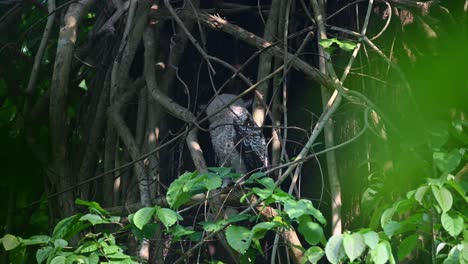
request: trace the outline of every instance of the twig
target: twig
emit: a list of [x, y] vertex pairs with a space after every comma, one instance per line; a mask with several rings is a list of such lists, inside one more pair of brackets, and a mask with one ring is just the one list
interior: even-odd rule
[[[206, 60], [207, 64], [214, 75], [216, 73], [207, 56], [208, 56], [203, 48], [199, 45], [197, 40], [192, 36], [190, 32], [185, 26], [183, 22], [179, 17], [175, 11], [170, 3], [170, 0], [164, 0], [164, 4], [171, 14], [176, 22], [182, 29], [186, 35], [192, 43], [197, 49], [205, 60]], [[196, 11], [195, 13], [195, 17], [197, 15]]]

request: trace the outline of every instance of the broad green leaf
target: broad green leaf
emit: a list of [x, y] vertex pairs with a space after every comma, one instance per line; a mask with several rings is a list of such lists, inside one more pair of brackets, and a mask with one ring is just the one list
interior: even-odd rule
[[250, 230], [246, 228], [245, 227], [232, 225], [227, 228], [225, 233], [226, 235], [226, 239], [228, 243], [233, 249], [242, 254], [246, 253], [247, 249], [249, 248], [251, 243], [250, 234]]
[[185, 184], [192, 179], [198, 174], [196, 173], [190, 172], [186, 172], [171, 183], [171, 185], [169, 186], [166, 198], [168, 203], [172, 208], [176, 209], [190, 200], [191, 196], [191, 193], [187, 192], [186, 193], [183, 189]]
[[318, 224], [314, 222], [310, 221], [301, 221], [298, 227], [298, 231], [302, 234], [307, 242], [312, 246], [318, 244], [324, 236], [322, 227]]
[[302, 264], [306, 263], [307, 261], [313, 264], [316, 264], [322, 258], [325, 253], [324, 252], [320, 247], [314, 246], [306, 250], [306, 252], [304, 252], [304, 256], [302, 261]]
[[448, 179], [447, 184], [455, 190], [461, 197], [465, 202], [466, 203], [468, 203], [468, 199], [464, 190], [462, 186], [457, 182], [453, 180], [449, 180]]
[[[106, 243], [100, 244], [102, 245], [106, 245], [102, 247], [102, 249], [105, 255], [111, 255], [121, 251], [121, 248], [119, 246], [115, 245], [107, 245]], [[117, 256], [112, 256], [115, 257]]]
[[322, 213], [314, 207], [310, 201], [305, 199], [302, 199], [298, 201], [295, 201], [291, 199], [292, 200], [287, 200], [284, 204], [284, 210], [292, 220], [297, 219], [303, 215], [310, 215], [314, 217], [316, 219], [322, 224], [326, 224], [326, 221]]
[[100, 204], [94, 201], [85, 201], [80, 199], [76, 199], [74, 204], [81, 205], [96, 209], [99, 212], [104, 215], [108, 215], [109, 213], [109, 212], [103, 209], [100, 205]]
[[260, 183], [261, 184], [267, 189], [273, 191], [276, 187], [275, 183], [272, 178], [268, 177], [264, 177], [256, 180], [256, 182]]
[[366, 245], [364, 241], [364, 237], [359, 233], [355, 233], [351, 234], [344, 234], [343, 237], [343, 246], [346, 254], [350, 260], [352, 262], [360, 256], [364, 251], [366, 247]]
[[95, 253], [91, 253], [88, 258], [89, 262], [89, 264], [98, 264], [99, 262], [99, 256]]
[[383, 264], [390, 260], [391, 263], [393, 258], [392, 253], [388, 241], [381, 241], [375, 248], [371, 250], [371, 257], [375, 264]]
[[190, 235], [196, 232], [191, 229], [185, 227], [180, 225], [175, 225], [172, 234], [175, 238], [179, 239], [183, 237], [184, 236]]
[[94, 252], [98, 250], [100, 246], [98, 242], [94, 241], [91, 241], [86, 243], [77, 250], [78, 253], [87, 253]]
[[393, 207], [387, 209], [382, 213], [381, 218], [381, 227], [384, 228], [388, 223], [392, 221], [393, 216], [395, 212], [395, 208]]
[[202, 183], [206, 190], [213, 190], [218, 188], [222, 186], [222, 180], [220, 176], [219, 175], [211, 174], [206, 174], [206, 177], [205, 177], [203, 182]]
[[343, 238], [342, 234], [336, 234], [338, 235], [333, 235], [328, 241], [326, 245], [325, 250], [326, 256], [329, 262], [333, 264], [339, 263], [341, 259], [345, 256], [345, 252], [343, 246]]
[[409, 256], [412, 251], [413, 251], [417, 244], [418, 239], [418, 235], [416, 234], [412, 234], [414, 235], [411, 235], [402, 240], [398, 247], [398, 259], [399, 261], [403, 261], [407, 256]]
[[446, 212], [451, 209], [453, 202], [453, 198], [449, 190], [444, 187], [440, 187], [435, 185], [431, 185], [432, 192], [443, 212]]
[[257, 195], [260, 199], [265, 200], [272, 196], [273, 192], [273, 190], [266, 189], [255, 187], [253, 189], [252, 187], [252, 192]]
[[154, 214], [155, 210], [155, 208], [153, 207], [146, 207], [139, 210], [134, 214], [133, 221], [135, 226], [141, 230], [151, 219]]
[[161, 222], [163, 223], [166, 228], [168, 228], [175, 224], [177, 221], [178, 217], [178, 213], [170, 209], [166, 208], [159, 208], [158, 210], [157, 208], [156, 214]]
[[17, 237], [10, 234], [7, 234], [3, 236], [2, 241], [4, 247], [6, 251], [8, 251], [14, 249], [20, 245], [21, 243], [20, 239]]
[[51, 264], [65, 264], [66, 258], [65, 256], [57, 256], [55, 257], [54, 257], [50, 263]]
[[83, 216], [78, 220], [83, 221], [87, 221], [91, 223], [94, 226], [98, 224], [110, 223], [109, 222], [109, 221], [105, 219], [103, 219], [100, 215], [94, 214], [87, 214]]
[[349, 41], [344, 41], [346, 40], [341, 41], [337, 40], [337, 42], [336, 42], [340, 48], [346, 51], [353, 51], [356, 47], [356, 43]]
[[246, 220], [251, 216], [248, 214], [235, 214], [237, 215], [232, 215], [230, 216], [226, 219], [224, 220], [228, 223], [233, 223], [242, 221]]
[[385, 244], [384, 241], [382, 241], [373, 249], [371, 251], [371, 257], [374, 263], [377, 264], [382, 264], [386, 263], [389, 259], [389, 253]]
[[44, 247], [39, 249], [38, 249], [36, 253], [36, 260], [38, 264], [40, 264], [50, 256], [51, 252], [53, 252], [53, 248], [51, 247]]
[[202, 225], [203, 229], [208, 232], [214, 232], [219, 230], [223, 228], [226, 223], [224, 220], [219, 220], [221, 221], [213, 222], [209, 221], [205, 222], [200, 222], [200, 225]]
[[426, 185], [420, 187], [416, 190], [415, 197], [414, 195], [415, 200], [422, 204], [424, 196], [428, 188], [428, 186], [424, 186]]
[[23, 245], [30, 245], [47, 244], [49, 241], [50, 243], [51, 238], [49, 236], [43, 235], [38, 235], [34, 236], [29, 237], [31, 238], [25, 239], [24, 239], [21, 241]]
[[67, 257], [66, 258], [65, 263], [68, 264], [89, 264], [89, 261], [87, 257], [80, 255], [71, 255]]
[[371, 249], [374, 249], [376, 245], [377, 245], [379, 241], [379, 237], [377, 233], [373, 231], [368, 231], [363, 234], [365, 244]]
[[64, 248], [68, 246], [68, 242], [66, 240], [62, 239], [56, 239], [54, 242], [54, 247], [57, 248]]
[[463, 264], [467, 263], [466, 254], [467, 256], [466, 250], [467, 252], [467, 244], [462, 242], [462, 244], [459, 244], [453, 247], [450, 251], [447, 257], [444, 261], [443, 264], [459, 264], [463, 263]]
[[452, 237], [456, 237], [457, 236], [463, 231], [464, 225], [464, 221], [462, 217], [461, 216], [444, 212], [441, 216], [441, 222], [443, 227]]
[[460, 162], [464, 154], [465, 150], [463, 149], [453, 149], [453, 150], [447, 153], [448, 152], [434, 152], [433, 155], [433, 159], [435, 164], [440, 171], [444, 174], [450, 173], [451, 172], [455, 169], [456, 169]]
[[249, 183], [254, 183], [256, 180], [266, 176], [267, 175], [263, 172], [257, 172], [253, 174], [244, 182]]
[[78, 221], [82, 214], [78, 214], [62, 219], [55, 227], [53, 233], [52, 238], [56, 239], [61, 238], [66, 240], [72, 237], [90, 226], [90, 224], [84, 222]]
[[384, 231], [385, 234], [390, 238], [401, 228], [401, 224], [398, 222], [394, 221], [390, 221], [383, 227]]

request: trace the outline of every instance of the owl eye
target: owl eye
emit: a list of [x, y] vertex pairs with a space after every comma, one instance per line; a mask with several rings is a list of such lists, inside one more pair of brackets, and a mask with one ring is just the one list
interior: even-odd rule
[[226, 144], [227, 148], [232, 148], [233, 147], [232, 143], [228, 143]]

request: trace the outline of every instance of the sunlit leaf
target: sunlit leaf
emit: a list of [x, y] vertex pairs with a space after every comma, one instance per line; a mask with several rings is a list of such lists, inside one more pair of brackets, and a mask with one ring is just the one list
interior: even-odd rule
[[359, 233], [355, 233], [351, 234], [344, 234], [343, 237], [343, 246], [346, 254], [350, 260], [352, 262], [360, 256], [364, 251], [366, 247], [366, 245], [364, 241], [364, 237]]
[[146, 225], [151, 219], [154, 214], [155, 210], [155, 208], [153, 207], [146, 207], [137, 211], [134, 216], [133, 219], [134, 224], [137, 228], [142, 229], [144, 225]]
[[441, 222], [444, 229], [453, 237], [455, 237], [459, 235], [463, 230], [464, 226], [464, 222], [463, 218], [459, 215], [451, 214], [453, 213], [448, 213], [444, 212], [441, 216]]
[[342, 234], [336, 234], [338, 235], [333, 235], [328, 241], [326, 245], [325, 250], [326, 256], [329, 262], [333, 264], [339, 263], [341, 259], [345, 256], [345, 253], [343, 245], [343, 238]]
[[244, 254], [250, 246], [251, 242], [250, 234], [250, 230], [244, 227], [240, 226], [236, 226], [232, 225], [227, 228], [225, 233], [226, 235], [226, 239], [228, 243], [233, 249], [242, 254]]

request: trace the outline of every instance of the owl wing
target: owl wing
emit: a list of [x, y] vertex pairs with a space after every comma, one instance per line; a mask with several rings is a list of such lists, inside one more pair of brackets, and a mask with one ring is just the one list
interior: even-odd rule
[[236, 148], [239, 152], [243, 160], [247, 170], [250, 171], [257, 169], [262, 169], [267, 168], [268, 164], [267, 148], [264, 136], [262, 132], [262, 128], [258, 127], [253, 120], [249, 114], [244, 121], [238, 119], [234, 122], [235, 136]]

